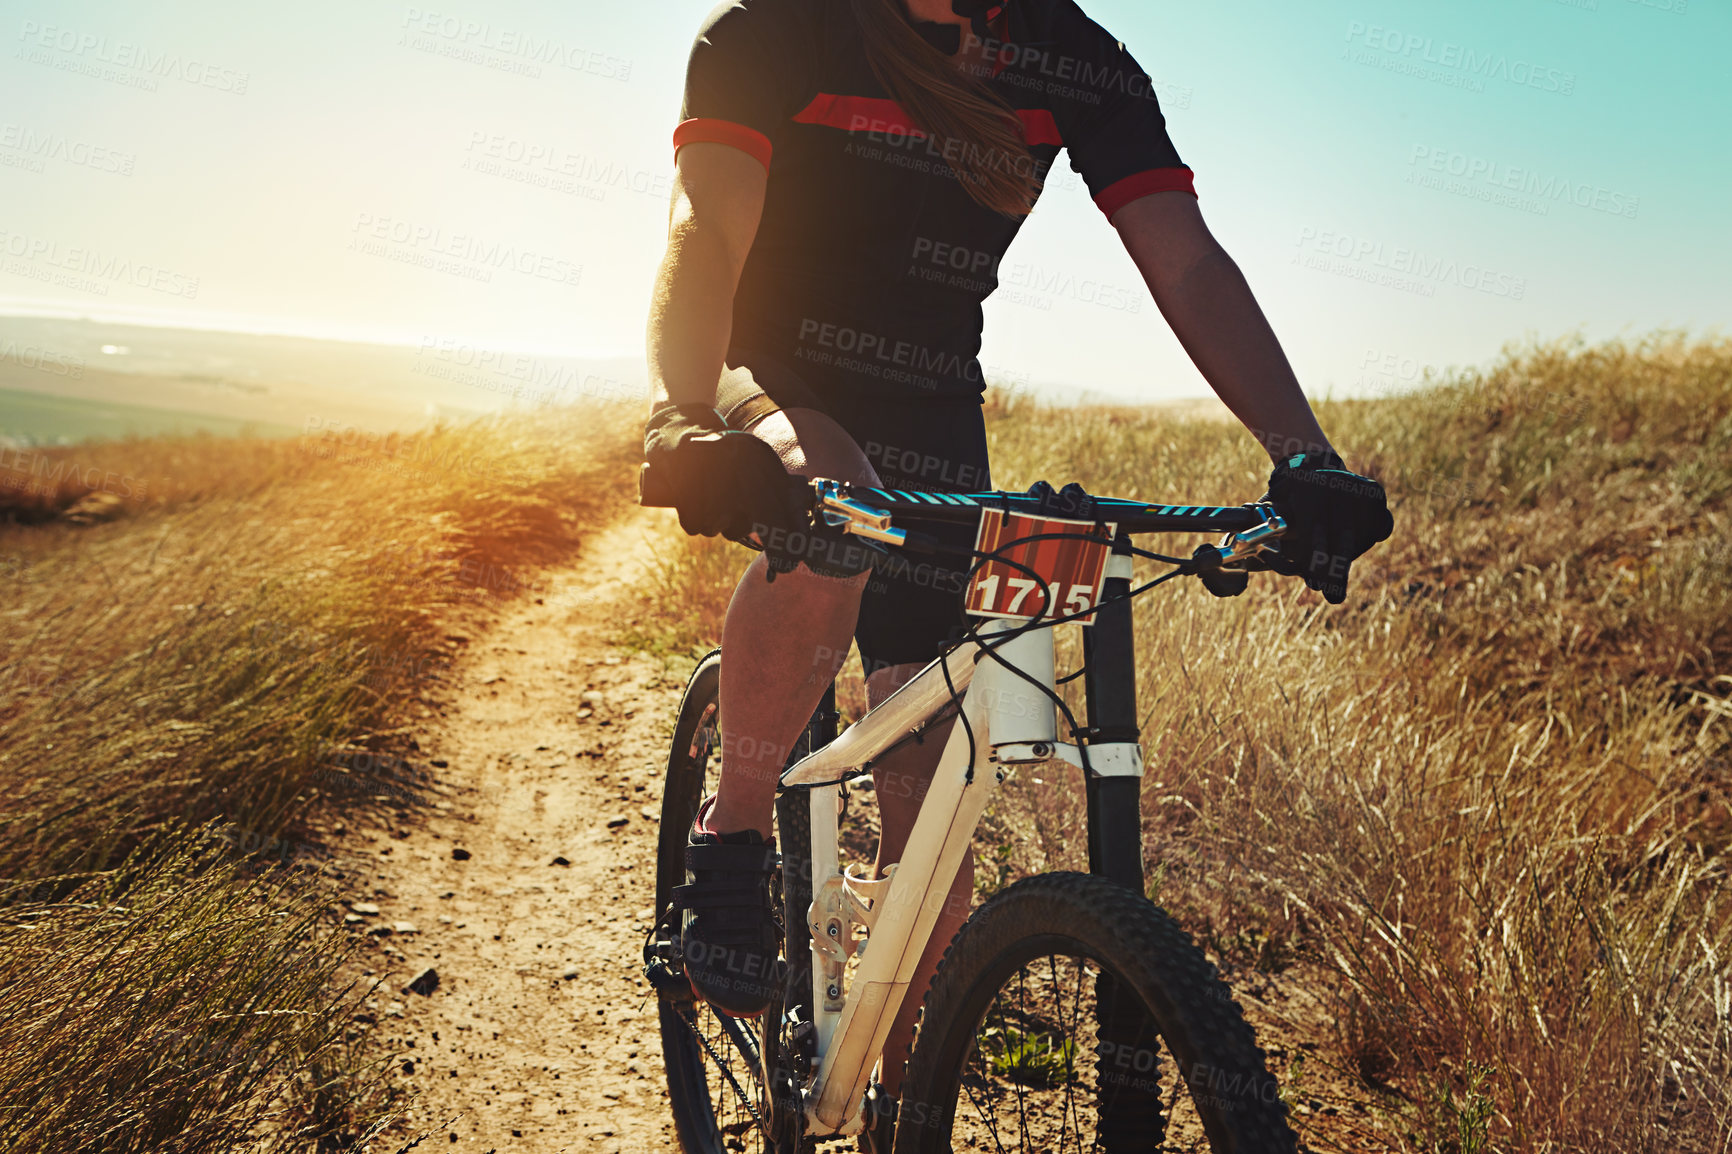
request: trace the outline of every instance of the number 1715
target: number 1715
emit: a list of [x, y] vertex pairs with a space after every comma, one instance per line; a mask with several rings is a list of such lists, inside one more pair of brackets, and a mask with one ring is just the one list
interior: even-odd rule
[[998, 603], [1000, 576], [993, 572], [982, 577], [978, 585], [984, 607], [997, 609], [1008, 614], [1036, 617], [1060, 616], [1059, 605], [1064, 616], [1088, 612], [1093, 606], [1092, 598], [1093, 586], [1089, 584], [1071, 584], [1066, 592], [1062, 582], [1053, 582], [1046, 587], [1044, 602], [1038, 594], [1031, 603], [1029, 596], [1041, 588], [1038, 582], [1030, 578], [1012, 576], [1004, 580], [1008, 603], [999, 608]]

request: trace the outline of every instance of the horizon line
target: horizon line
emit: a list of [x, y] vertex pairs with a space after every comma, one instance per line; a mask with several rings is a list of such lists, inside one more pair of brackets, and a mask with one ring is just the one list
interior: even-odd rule
[[[284, 337], [324, 342], [412, 349], [422, 347], [428, 334], [406, 335], [402, 333], [327, 326], [297, 320], [267, 319], [249, 315], [213, 313], [186, 314], [146, 308], [92, 309], [79, 304], [30, 298], [0, 296], [0, 318], [69, 320], [147, 328]], [[589, 360], [623, 360], [643, 357], [641, 351], [582, 351], [560, 346], [505, 343], [458, 337], [462, 342], [502, 353]]]

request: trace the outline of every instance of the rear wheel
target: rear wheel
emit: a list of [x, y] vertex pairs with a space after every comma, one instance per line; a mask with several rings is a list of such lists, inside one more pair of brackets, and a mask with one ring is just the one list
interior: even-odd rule
[[[656, 864], [657, 926], [645, 950], [646, 972], [658, 994], [660, 1033], [676, 1132], [685, 1154], [796, 1154], [813, 1148], [798, 1137], [798, 1103], [785, 1070], [790, 1056], [785, 999], [776, 1001], [757, 1019], [736, 1019], [694, 996], [680, 965], [678, 916], [670, 910], [673, 889], [686, 881], [684, 857], [689, 834], [701, 800], [715, 791], [721, 770], [719, 711], [720, 650], [704, 656], [689, 680], [676, 719], [666, 770]], [[810, 874], [805, 795], [777, 800], [776, 817], [780, 866], [770, 881], [774, 900], [801, 924], [810, 900]], [[803, 757], [818, 727], [816, 721], [794, 753]], [[793, 986], [798, 996], [806, 967], [795, 967]]]
[[927, 998], [901, 1098], [894, 1154], [947, 1154], [951, 1151], [1212, 1151], [1218, 1154], [1290, 1154], [1296, 1146], [1276, 1084], [1228, 988], [1182, 929], [1152, 903], [1102, 876], [1057, 872], [1020, 881], [986, 903], [964, 926], [943, 960]]
[[720, 653], [714, 650], [701, 661], [690, 678], [677, 716], [664, 783], [656, 869], [656, 900], [660, 923], [645, 954], [652, 983], [657, 988], [662, 1047], [676, 1132], [685, 1154], [759, 1153], [775, 1149], [768, 1141], [768, 1104], [762, 1080], [763, 1022], [776, 1020], [777, 1006], [756, 1020], [736, 1019], [716, 1011], [693, 995], [680, 966], [677, 915], [670, 911], [672, 890], [685, 882], [684, 851], [701, 799], [714, 791], [720, 772], [718, 705]]

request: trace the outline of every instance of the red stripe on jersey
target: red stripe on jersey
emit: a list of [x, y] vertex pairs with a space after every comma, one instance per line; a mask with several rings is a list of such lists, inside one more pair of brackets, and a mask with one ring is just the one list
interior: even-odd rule
[[735, 148], [758, 160], [765, 168], [769, 169], [773, 148], [768, 137], [752, 128], [729, 121], [709, 118], [695, 118], [684, 121], [677, 126], [672, 137], [676, 154], [683, 145], [694, 143], [717, 143]]
[[1196, 196], [1193, 171], [1187, 167], [1169, 167], [1148, 170], [1131, 175], [1109, 185], [1094, 197], [1095, 203], [1109, 219], [1130, 202], [1158, 192], [1181, 191]]
[[[917, 126], [898, 102], [888, 99], [821, 93], [792, 118], [797, 123], [836, 128], [844, 131], [898, 132], [924, 139], [928, 134]], [[1059, 128], [1051, 112], [1044, 109], [1016, 110], [1027, 143], [1031, 145], [1064, 145]]]
[[1029, 145], [1053, 145], [1062, 147], [1064, 142], [1054, 116], [1048, 109], [1019, 109], [1016, 113], [1022, 122], [1025, 139]]
[[847, 131], [899, 132], [923, 138], [926, 134], [916, 126], [898, 102], [888, 99], [820, 93], [802, 110], [793, 117], [794, 122], [835, 128]]

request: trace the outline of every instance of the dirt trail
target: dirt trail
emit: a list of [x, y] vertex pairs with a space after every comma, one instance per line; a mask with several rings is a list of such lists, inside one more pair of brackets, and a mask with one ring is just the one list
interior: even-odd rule
[[[376, 1154], [397, 1150], [410, 1137], [433, 1131], [416, 1149], [529, 1154], [677, 1151], [667, 1109], [655, 1011], [639, 974], [639, 952], [653, 902], [653, 858], [665, 737], [682, 687], [659, 662], [609, 645], [622, 619], [639, 611], [634, 590], [648, 559], [647, 514], [635, 513], [593, 536], [576, 565], [552, 575], [552, 591], [511, 604], [498, 616], [451, 628], [463, 641], [463, 655], [413, 732], [437, 775], [437, 807], [426, 816], [348, 833], [343, 849], [378, 863], [350, 899], [378, 906], [358, 917], [375, 975], [389, 974], [372, 1008], [374, 1034], [412, 1062], [399, 1077], [419, 1094], [407, 1123], [373, 1146]], [[1310, 1057], [1294, 1103], [1294, 1121], [1315, 1149], [1374, 1150], [1388, 1145], [1365, 1131], [1367, 1109], [1345, 1073], [1319, 1061], [1318, 1044], [1332, 1029], [1332, 1013], [1309, 988], [1300, 968], [1279, 976], [1240, 972], [1229, 976], [1279, 1075], [1294, 1081], [1296, 1054]], [[438, 973], [437, 989], [424, 995], [403, 988], [430, 966]], [[399, 922], [413, 923], [413, 932], [379, 930]]]
[[[370, 899], [379, 911], [362, 915], [368, 924], [413, 923], [414, 932], [371, 933], [375, 970], [392, 978], [378, 993], [374, 1031], [412, 1058], [404, 1079], [420, 1095], [411, 1117], [413, 1135], [440, 1128], [417, 1148], [483, 1152], [658, 1151], [673, 1149], [653, 1004], [647, 1003], [636, 960], [653, 900], [653, 851], [660, 795], [661, 741], [680, 691], [656, 661], [611, 648], [607, 639], [634, 609], [633, 586], [648, 557], [643, 516], [630, 516], [594, 536], [575, 567], [555, 574], [552, 592], [511, 605], [498, 620], [452, 631], [468, 639], [436, 707], [415, 731], [424, 756], [433, 760], [443, 801], [429, 819], [350, 834], [350, 846], [379, 862]], [[439, 986], [427, 996], [403, 988], [428, 966], [437, 970]]]

